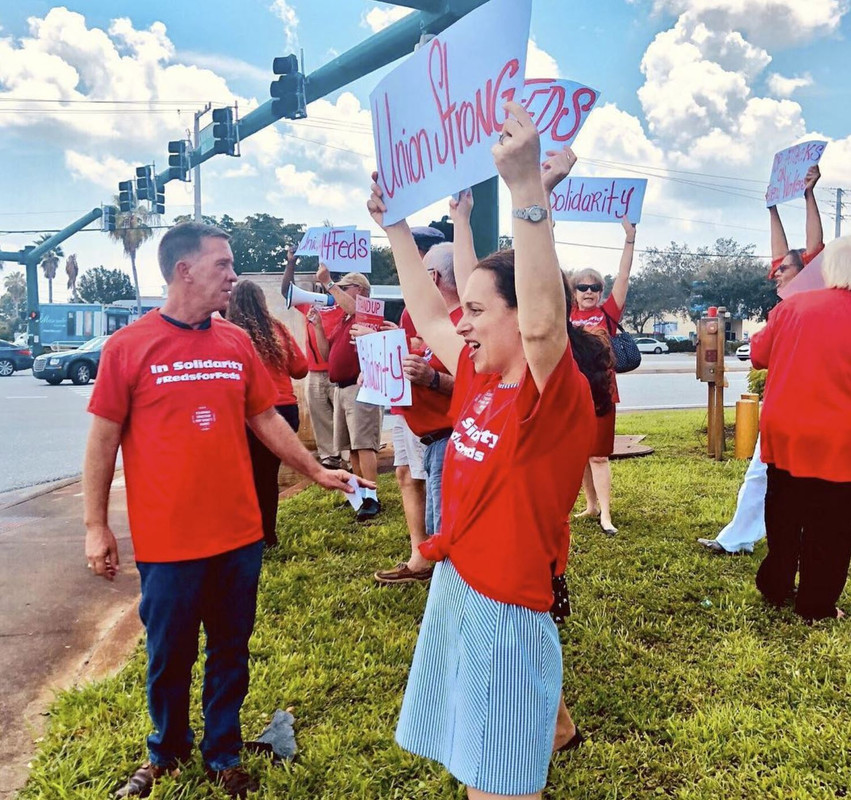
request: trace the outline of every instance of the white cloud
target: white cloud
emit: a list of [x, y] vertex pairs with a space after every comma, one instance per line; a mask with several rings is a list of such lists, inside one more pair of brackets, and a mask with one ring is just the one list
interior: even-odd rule
[[240, 59], [219, 54], [185, 50], [177, 52], [174, 56], [176, 60], [194, 65], [231, 78], [256, 80], [265, 83], [271, 83], [273, 77], [270, 64], [269, 69], [263, 69]]
[[342, 211], [349, 212], [365, 204], [366, 189], [349, 183], [340, 182], [330, 183], [324, 173], [322, 176], [311, 170], [300, 170], [290, 163], [275, 170], [275, 174], [278, 184], [278, 189], [272, 191], [266, 196], [270, 202], [278, 204], [284, 200], [302, 199], [310, 208], [331, 209], [338, 213]]
[[538, 46], [534, 39], [530, 37], [527, 52], [526, 78], [558, 78], [562, 76], [556, 59], [550, 54]]
[[269, 8], [281, 21], [283, 24], [285, 40], [285, 47], [290, 50], [294, 49], [296, 45], [297, 39], [298, 18], [294, 9], [287, 0], [273, 0]]
[[832, 34], [838, 30], [843, 14], [848, 11], [848, 0], [655, 0], [655, 9], [662, 11], [667, 11], [686, 16], [691, 20], [705, 22], [710, 28], [718, 30], [740, 30], [750, 37], [754, 42], [766, 47], [776, 47], [807, 42], [816, 37]]
[[227, 179], [233, 178], [256, 177], [259, 173], [257, 168], [249, 162], [243, 162], [240, 166], [224, 170], [221, 174], [221, 177]]
[[117, 192], [117, 183], [134, 175], [134, 164], [112, 156], [96, 157], [72, 150], [65, 150], [65, 164], [75, 179], [85, 179], [113, 193]]
[[783, 76], [778, 73], [770, 73], [767, 78], [767, 85], [770, 93], [782, 98], [788, 98], [799, 89], [808, 87], [813, 84], [813, 78], [808, 74], [795, 77], [787, 77]]
[[393, 23], [412, 13], [412, 9], [405, 8], [401, 6], [392, 6], [390, 7], [376, 7], [363, 14], [361, 20], [361, 24], [366, 27], [370, 28], [374, 34], [388, 27]]

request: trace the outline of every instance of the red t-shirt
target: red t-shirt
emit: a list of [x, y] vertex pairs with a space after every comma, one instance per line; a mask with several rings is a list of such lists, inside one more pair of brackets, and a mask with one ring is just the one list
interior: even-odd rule
[[354, 384], [357, 380], [360, 370], [359, 360], [356, 345], [351, 342], [351, 328], [355, 324], [356, 316], [342, 319], [328, 337], [330, 347], [328, 361], [328, 374], [330, 382], [344, 386]]
[[[308, 371], [328, 371], [328, 362], [322, 358], [316, 340], [316, 334], [312, 324], [306, 323], [307, 341], [306, 353], [308, 365]], [[320, 318], [323, 330], [328, 338], [345, 315], [343, 309], [337, 305], [319, 308]], [[298, 311], [306, 316], [312, 306], [308, 304], [300, 304], [295, 306]]]
[[785, 299], [770, 312], [767, 326], [751, 337], [751, 360], [755, 368], [768, 368], [760, 423], [762, 460], [799, 477], [813, 477], [835, 482], [851, 482], [851, 290], [833, 288], [802, 292]]
[[[450, 416], [451, 395], [446, 395], [427, 386], [412, 384], [412, 405], [408, 407], [401, 407], [405, 419], [413, 433], [419, 437], [444, 429], [453, 428], [454, 418]], [[420, 355], [438, 372], [449, 374], [448, 370], [429, 348], [413, 350], [415, 355]], [[459, 307], [450, 313], [452, 324], [457, 325], [463, 313], [463, 308]]]
[[225, 320], [214, 318], [209, 330], [184, 330], [163, 319], [158, 308], [112, 335], [104, 347], [88, 411], [122, 425], [121, 443], [126, 481], [129, 522], [137, 562], [169, 562], [209, 557], [262, 539], [262, 526], [245, 431], [246, 420], [273, 406], [277, 391], [245, 331]]
[[[308, 371], [308, 362], [305, 355], [291, 334], [281, 322], [275, 321], [276, 330], [285, 350], [291, 352], [288, 361], [283, 368], [279, 368], [271, 363], [263, 362], [278, 390], [278, 396], [274, 405], [296, 405], [297, 401], [292, 384], [292, 378], [300, 379], [305, 377]], [[313, 331], [313, 325], [308, 327]]]
[[457, 368], [452, 410], [460, 412], [446, 451], [443, 476], [443, 531], [419, 547], [426, 557], [438, 560], [448, 556], [464, 580], [478, 592], [499, 601], [546, 612], [552, 606], [552, 577], [558, 565], [563, 563], [568, 533], [564, 522], [576, 499], [595, 433], [595, 415], [589, 384], [576, 365], [569, 346], [540, 395], [528, 369], [519, 387], [501, 387], [498, 374], [476, 374], [466, 346], [462, 351]]
[[[579, 309], [574, 306], [571, 311], [570, 318], [573, 326], [583, 328], [586, 332], [602, 335], [614, 336], [618, 333], [617, 324], [622, 319], [623, 308], [619, 308], [613, 297], [610, 295], [600, 306], [586, 310]], [[615, 371], [611, 370], [612, 399], [615, 404], [620, 401]]]
[[[821, 243], [814, 252], [810, 253], [805, 251], [802, 255], [802, 261], [805, 267], [820, 253], [824, 250], [825, 244]], [[772, 260], [769, 275], [769, 279], [773, 279], [776, 271], [786, 256], [785, 255]]]

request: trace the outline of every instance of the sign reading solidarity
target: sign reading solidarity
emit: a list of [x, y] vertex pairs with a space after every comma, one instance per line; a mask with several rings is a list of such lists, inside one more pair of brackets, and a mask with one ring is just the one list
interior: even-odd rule
[[369, 298], [358, 295], [356, 298], [356, 308], [355, 323], [372, 329], [379, 332], [384, 319], [385, 301], [383, 300]]
[[550, 79], [530, 79], [525, 81], [524, 94], [521, 103], [529, 113], [536, 126], [541, 137], [541, 149], [543, 154], [548, 150], [560, 150], [566, 145], [572, 144], [600, 95], [598, 91], [573, 81]]
[[330, 271], [339, 272], [356, 272], [367, 273], [371, 272], [371, 233], [366, 230], [357, 230], [353, 227], [331, 228], [324, 227], [308, 228], [295, 252], [302, 256], [317, 256], [321, 263], [325, 264]]
[[522, 95], [531, 15], [531, 0], [491, 0], [458, 21], [411, 56], [379, 83], [370, 96], [379, 186], [383, 188], [385, 207], [384, 224], [392, 224], [435, 201], [445, 198], [462, 187], [471, 186], [497, 174], [490, 149], [498, 139], [506, 118], [503, 104]]
[[385, 406], [411, 406], [411, 383], [404, 375], [402, 367], [403, 359], [409, 354], [405, 330], [395, 329], [361, 336], [356, 339], [362, 382], [356, 401]]
[[597, 178], [575, 177], [571, 176], [560, 184], [551, 195], [551, 201], [554, 220], [588, 222], [619, 222], [624, 215], [634, 225], [640, 221], [647, 181], [643, 179]]
[[804, 182], [807, 171], [812, 166], [818, 164], [828, 142], [818, 140], [814, 140], [798, 144], [783, 150], [775, 154], [768, 188], [766, 194], [766, 207], [771, 207], [790, 200], [804, 197]]

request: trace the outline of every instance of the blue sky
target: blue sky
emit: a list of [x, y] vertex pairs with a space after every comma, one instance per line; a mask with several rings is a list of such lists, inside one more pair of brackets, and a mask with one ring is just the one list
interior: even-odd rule
[[[818, 196], [824, 210], [832, 212], [831, 187], [851, 188], [851, 83], [846, 79], [851, 16], [844, 0], [534, 0], [528, 74], [576, 79], [603, 91], [602, 99], [576, 142], [580, 174], [609, 175], [642, 173], [651, 178], [638, 244], [663, 246], [673, 239], [697, 247], [728, 235], [768, 253], [767, 216], [761, 200], [774, 151], [814, 135], [829, 139]], [[302, 46], [309, 72], [370, 35], [404, 9], [370, 0], [244, 0], [240, 3], [208, 2], [201, 13], [174, 2], [121, 3], [90, 0], [59, 6], [35, 0], [0, 0], [0, 157], [4, 168], [0, 198], [0, 250], [17, 250], [38, 234], [10, 232], [59, 229], [109, 198], [137, 164], [165, 161], [166, 143], [191, 125], [192, 112], [208, 100], [221, 104], [237, 99], [243, 112], [267, 100], [272, 58]], [[303, 223], [369, 224], [364, 207], [372, 149], [367, 97], [380, 75], [376, 73], [313, 105], [304, 123], [281, 123], [244, 142], [242, 159], [217, 158], [204, 166], [204, 212], [238, 218], [261, 211]], [[556, 235], [565, 266], [592, 265], [613, 272], [622, 235], [617, 226], [558, 224]], [[81, 266], [127, 266], [119, 248], [97, 233], [80, 233], [64, 244], [66, 253], [76, 252]], [[156, 115], [125, 106], [79, 102], [64, 109], [28, 102], [35, 98], [90, 100], [140, 99], [158, 101]], [[143, 292], [159, 293], [153, 243], [139, 251]], [[191, 208], [191, 188], [173, 183], [168, 186], [166, 220]], [[803, 236], [802, 204], [794, 202], [781, 209], [792, 243]], [[442, 204], [413, 219], [424, 222], [443, 212]], [[824, 224], [830, 239], [835, 221], [825, 212]], [[501, 223], [508, 232], [507, 203], [502, 203]]]

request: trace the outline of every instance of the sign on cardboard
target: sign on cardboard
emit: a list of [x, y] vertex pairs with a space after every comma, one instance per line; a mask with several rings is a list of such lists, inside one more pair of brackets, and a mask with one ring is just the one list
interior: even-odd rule
[[640, 221], [647, 180], [643, 179], [605, 178], [594, 178], [571, 176], [558, 186], [551, 196], [553, 219], [561, 221], [597, 222], [620, 222], [624, 215], [635, 225]]
[[356, 401], [385, 406], [411, 406], [411, 383], [404, 375], [402, 367], [404, 358], [409, 354], [405, 330], [400, 328], [357, 337], [356, 341], [362, 379], [362, 384]]
[[356, 298], [356, 308], [355, 323], [372, 329], [376, 331], [379, 331], [384, 320], [385, 300], [375, 299], [358, 295]]
[[366, 230], [358, 230], [352, 227], [322, 227], [308, 228], [299, 244], [296, 253], [302, 256], [317, 256], [321, 263], [325, 264], [330, 271], [339, 272], [356, 272], [367, 273], [371, 272], [371, 233]]
[[598, 91], [575, 81], [552, 79], [527, 79], [525, 83], [522, 104], [529, 113], [540, 134], [542, 154], [549, 150], [561, 150], [564, 146], [572, 144], [600, 96]]
[[812, 166], [818, 164], [826, 146], [827, 141], [813, 140], [798, 144], [780, 151], [775, 154], [768, 188], [766, 194], [766, 207], [771, 207], [790, 200], [804, 197], [804, 182], [807, 171]]
[[522, 96], [530, 24], [531, 0], [491, 0], [465, 16], [418, 50], [377, 85], [370, 96], [378, 177], [386, 206], [384, 224], [391, 224], [465, 186], [471, 186], [497, 174], [490, 150], [500, 135], [506, 115], [502, 104]]

